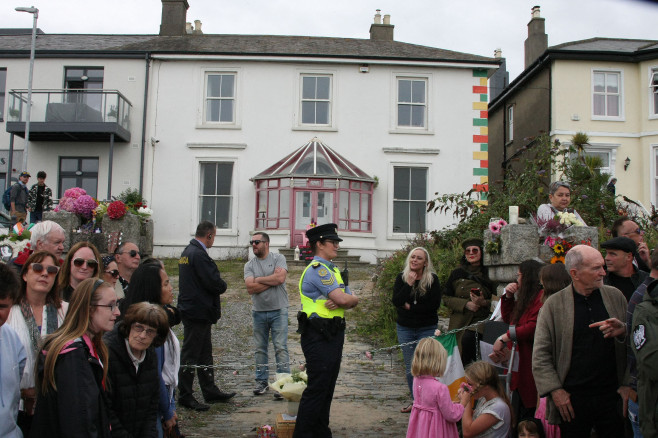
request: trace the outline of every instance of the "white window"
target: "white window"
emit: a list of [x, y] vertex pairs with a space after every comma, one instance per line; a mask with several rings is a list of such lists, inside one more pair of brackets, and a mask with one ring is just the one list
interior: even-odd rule
[[235, 124], [236, 116], [235, 117], [236, 107], [236, 73], [223, 72], [221, 73], [206, 73], [205, 89], [205, 101], [204, 106], [205, 117], [204, 122], [209, 123]]
[[618, 120], [623, 117], [622, 108], [623, 101], [622, 96], [622, 74], [618, 71], [593, 71], [592, 81], [593, 103], [593, 118], [598, 119], [614, 119]]
[[654, 145], [653, 150], [653, 204], [658, 206], [658, 146]]
[[651, 71], [651, 85], [650, 83], [651, 91], [651, 116], [655, 117], [658, 116], [658, 68], [652, 68]]
[[232, 229], [232, 203], [233, 199], [232, 186], [234, 162], [200, 162], [199, 217], [200, 221], [207, 220], [215, 224], [218, 229]]
[[397, 128], [427, 128], [427, 78], [417, 78], [397, 77]]
[[313, 125], [330, 126], [332, 123], [331, 112], [332, 114], [332, 75], [321, 75], [301, 74], [301, 125]]
[[393, 196], [393, 233], [422, 233], [426, 231], [426, 219], [427, 183], [428, 169], [424, 167], [394, 167]]
[[507, 110], [507, 142], [511, 142], [513, 141], [513, 137], [514, 115], [514, 106], [509, 106]]

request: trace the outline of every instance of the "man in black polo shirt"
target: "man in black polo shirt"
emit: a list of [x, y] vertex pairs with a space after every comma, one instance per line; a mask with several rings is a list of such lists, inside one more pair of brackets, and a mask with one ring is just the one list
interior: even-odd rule
[[[535, 335], [532, 368], [539, 395], [547, 398], [547, 418], [550, 424], [559, 424], [563, 438], [576, 437], [589, 437], [593, 427], [600, 437], [624, 437], [621, 399], [616, 392], [623, 380], [626, 365], [625, 334], [624, 320], [627, 304], [625, 297], [617, 288], [602, 285], [605, 274], [603, 257], [597, 250], [586, 245], [577, 245], [568, 252], [565, 261], [566, 267], [572, 279], [572, 284], [548, 298], [539, 314]], [[619, 336], [619, 343], [612, 339]]]
[[607, 274], [604, 280], [604, 284], [617, 287], [629, 301], [633, 293], [648, 276], [648, 273], [640, 270], [635, 266], [633, 262], [637, 247], [634, 241], [627, 237], [615, 237], [601, 244], [602, 248], [606, 249], [605, 261], [607, 269]]

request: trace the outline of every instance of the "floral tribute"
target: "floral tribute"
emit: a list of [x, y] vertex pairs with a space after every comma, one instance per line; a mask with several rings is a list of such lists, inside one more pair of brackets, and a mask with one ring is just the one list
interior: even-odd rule
[[300, 369], [292, 371], [292, 374], [286, 373], [277, 373], [276, 376], [277, 380], [269, 385], [274, 390], [280, 393], [286, 400], [296, 402], [300, 400], [303, 392], [306, 388], [308, 379], [307, 373]]
[[126, 214], [127, 210], [126, 206], [121, 200], [117, 200], [110, 203], [107, 207], [107, 214], [110, 219], [116, 220], [122, 218]]
[[84, 194], [86, 195], [79, 196], [73, 203], [69, 211], [77, 214], [84, 218], [89, 219], [93, 217], [95, 210], [99, 204], [91, 196]]
[[565, 231], [572, 226], [585, 226], [577, 217], [574, 213], [568, 212], [558, 212], [552, 219], [546, 220], [542, 220], [535, 216], [533, 218], [538, 227], [541, 236], [560, 236]]
[[489, 229], [492, 233], [493, 239], [485, 244], [485, 251], [489, 254], [500, 254], [500, 234], [502, 227], [506, 226], [507, 222], [503, 219], [499, 219], [497, 220], [492, 220], [489, 224]]
[[[573, 243], [563, 238], [559, 237], [548, 236], [545, 240], [543, 244], [546, 246], [550, 247], [554, 254], [550, 261], [551, 264], [561, 263], [564, 264], [565, 260], [566, 253], [575, 246]], [[580, 241], [578, 244], [581, 244], [591, 246], [591, 239], [590, 239]]]
[[68, 189], [64, 192], [64, 196], [60, 199], [59, 204], [55, 207], [54, 212], [62, 211], [66, 211], [75, 213], [74, 208], [75, 203], [80, 197], [88, 195], [84, 189], [77, 187], [72, 188]]

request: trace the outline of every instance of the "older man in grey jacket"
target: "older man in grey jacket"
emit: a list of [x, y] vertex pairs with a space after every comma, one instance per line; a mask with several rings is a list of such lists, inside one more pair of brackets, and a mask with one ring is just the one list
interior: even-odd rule
[[602, 285], [605, 274], [603, 257], [595, 248], [580, 244], [569, 251], [564, 262], [572, 280], [572, 284], [549, 298], [539, 313], [534, 344], [532, 369], [539, 395], [547, 397], [547, 420], [552, 424], [559, 424], [563, 438], [588, 436], [593, 427], [600, 437], [624, 437], [624, 430], [621, 403], [617, 390], [623, 380], [626, 363], [624, 338], [626, 332], [624, 322], [627, 303], [623, 294], [617, 288]]

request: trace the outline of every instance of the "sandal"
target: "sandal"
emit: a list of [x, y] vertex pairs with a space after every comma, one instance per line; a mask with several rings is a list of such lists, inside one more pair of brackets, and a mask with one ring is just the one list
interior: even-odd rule
[[410, 413], [412, 411], [413, 403], [410, 404], [404, 407], [399, 411], [402, 413]]

